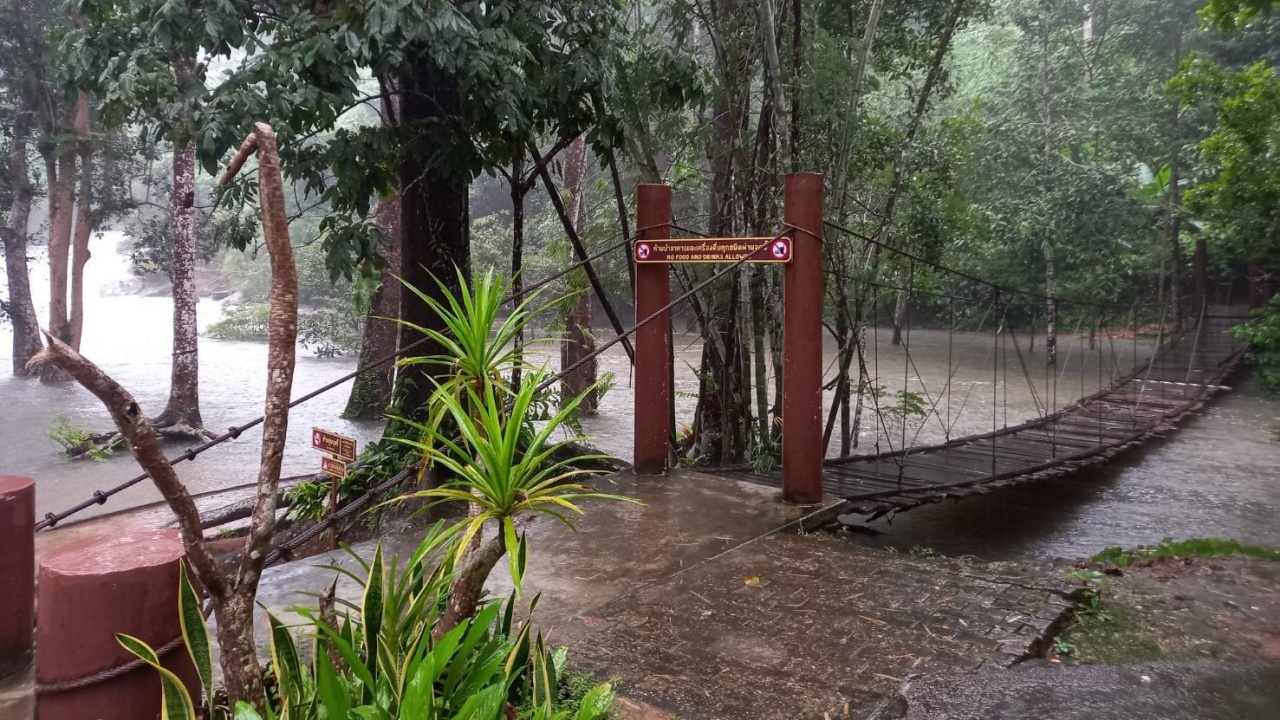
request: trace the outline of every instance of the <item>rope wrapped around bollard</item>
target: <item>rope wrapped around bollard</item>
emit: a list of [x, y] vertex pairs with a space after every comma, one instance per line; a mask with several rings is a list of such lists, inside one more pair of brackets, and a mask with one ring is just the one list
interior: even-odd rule
[[[118, 678], [141, 668], [151, 667], [140, 658], [136, 658], [123, 664], [78, 678], [47, 683], [37, 683], [35, 687], [35, 695], [44, 696], [62, 693], [89, 687]], [[182, 646], [184, 640], [183, 636], [179, 635], [155, 651], [157, 658], [162, 658], [177, 648]]]

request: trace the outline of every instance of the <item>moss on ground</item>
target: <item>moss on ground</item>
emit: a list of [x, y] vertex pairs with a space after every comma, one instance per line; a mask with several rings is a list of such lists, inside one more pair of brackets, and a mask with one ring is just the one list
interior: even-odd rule
[[1232, 539], [1210, 538], [1196, 538], [1180, 541], [1167, 540], [1153, 547], [1140, 546], [1130, 550], [1125, 550], [1119, 547], [1109, 547], [1090, 558], [1091, 562], [1127, 567], [1136, 562], [1146, 562], [1179, 558], [1217, 558], [1243, 555], [1273, 561], [1280, 561], [1280, 551], [1244, 544]]

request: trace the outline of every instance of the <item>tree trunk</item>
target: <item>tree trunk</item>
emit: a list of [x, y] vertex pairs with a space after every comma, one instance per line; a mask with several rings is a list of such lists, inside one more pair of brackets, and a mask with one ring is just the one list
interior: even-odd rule
[[206, 546], [198, 507], [164, 455], [158, 437], [131, 394], [52, 333], [48, 333], [49, 347], [32, 360], [35, 364], [54, 364], [66, 371], [103, 402], [139, 464], [147, 471], [177, 519], [188, 563], [211, 600], [218, 623], [217, 636], [221, 653], [220, 662], [231, 703], [243, 700], [263, 712], [266, 699], [256, 653], [253, 625], [254, 600], [274, 529], [296, 351], [298, 295], [296, 273], [284, 207], [283, 185], [274, 134], [269, 126], [259, 123], [237, 152], [220, 182], [227, 183], [239, 170], [249, 155], [258, 152], [263, 228], [271, 264], [271, 302], [269, 320], [268, 376], [257, 487], [248, 535], [233, 578], [218, 565]]
[[[406, 151], [400, 164], [401, 210], [400, 228], [402, 276], [407, 282], [430, 296], [443, 300], [437, 281], [454, 294], [459, 293], [458, 272], [470, 276], [468, 177], [441, 169], [435, 159]], [[406, 126], [430, 125], [433, 132], [449, 134], [458, 143], [469, 142], [457, 124], [462, 104], [457, 78], [437, 67], [420, 55], [408, 64], [398, 80], [401, 88], [401, 122]], [[434, 386], [432, 378], [449, 373], [449, 368], [430, 363], [420, 363], [402, 368], [398, 380], [404, 384], [398, 403], [403, 413], [410, 414], [425, 406]], [[430, 307], [413, 293], [401, 292], [400, 317], [411, 323], [444, 331], [445, 327]], [[401, 327], [400, 347], [422, 339], [422, 335], [412, 328]], [[416, 354], [436, 356], [445, 350], [434, 342], [426, 342]]]
[[[402, 286], [396, 276], [401, 273], [400, 255], [401, 243], [399, 227], [401, 213], [399, 189], [389, 200], [380, 201], [375, 211], [375, 221], [389, 241], [382, 257], [386, 264], [381, 271], [379, 284], [372, 295], [362, 334], [358, 364], [364, 365], [393, 354], [397, 348], [398, 330], [393, 320], [399, 313]], [[391, 402], [395, 365], [389, 362], [356, 377], [342, 417], [350, 419], [372, 420], [382, 418]]]
[[[215, 603], [216, 638], [220, 655], [219, 662], [227, 692], [229, 698], [245, 700], [261, 709], [265, 697], [262, 681], [262, 671], [258, 663], [257, 651], [253, 626], [253, 603], [251, 597], [247, 603], [238, 597], [233, 597], [224, 604]], [[261, 698], [256, 703], [252, 698]]]
[[488, 576], [506, 551], [503, 533], [497, 531], [491, 539], [475, 547], [465, 555], [456, 573], [451, 589], [449, 600], [444, 613], [431, 634], [437, 641], [448, 632], [475, 615]]
[[908, 123], [894, 168], [893, 174], [886, 192], [881, 225], [877, 234], [882, 242], [886, 239], [900, 195], [908, 157], [916, 135], [923, 121], [931, 94], [942, 77], [945, 59], [949, 49], [967, 0], [953, 0], [951, 8], [947, 17], [924, 83], [919, 93], [914, 111]]
[[[525, 214], [525, 198], [532, 184], [524, 180], [524, 147], [516, 141], [512, 145], [511, 173], [508, 177], [512, 211], [511, 287], [514, 299], [512, 304], [513, 308], [519, 305], [523, 300], [524, 277], [522, 272], [523, 268]], [[513, 364], [511, 383], [512, 391], [517, 392], [521, 386], [524, 334], [525, 329], [522, 325], [517, 331], [516, 342], [517, 346]]]
[[909, 293], [908, 289], [911, 279], [907, 273], [902, 273], [901, 286], [897, 292], [892, 320], [893, 328], [891, 344], [897, 346], [903, 344], [903, 329], [907, 322], [909, 310]]
[[[50, 299], [48, 329], [55, 337], [68, 344], [72, 343], [72, 333], [68, 318], [67, 299], [68, 277], [68, 266], [73, 220], [75, 154], [64, 148], [50, 147], [44, 154], [48, 192], [49, 233], [48, 246], [50, 273]], [[46, 382], [64, 382], [70, 377], [56, 365], [46, 364], [41, 367], [41, 381]]]
[[1052, 245], [1046, 241], [1043, 245], [1045, 264], [1046, 310], [1046, 337], [1045, 342], [1046, 364], [1051, 367], [1056, 367], [1057, 334], [1057, 306], [1055, 285], [1056, 279], [1054, 257]]
[[[567, 368], [589, 356], [596, 349], [592, 329], [592, 294], [584, 288], [578, 295], [576, 304], [566, 318], [566, 332], [561, 344], [561, 368]], [[579, 136], [567, 147], [564, 177], [564, 184], [571, 194], [569, 216], [575, 231], [581, 236], [585, 223], [586, 151], [585, 136]], [[561, 403], [585, 392], [596, 382], [597, 361], [593, 358], [574, 371], [566, 375], [561, 382]], [[593, 390], [587, 394], [579, 408], [586, 413], [594, 413], [597, 406], [597, 393]]]
[[38, 318], [31, 295], [27, 250], [29, 216], [34, 190], [29, 174], [26, 136], [30, 129], [29, 115], [21, 111], [15, 121], [7, 162], [7, 168], [13, 195], [3, 239], [9, 295], [6, 310], [13, 327], [13, 374], [24, 377], [33, 373], [27, 369], [27, 364], [42, 348]]
[[173, 151], [170, 231], [172, 244], [170, 271], [173, 304], [172, 323], [172, 350], [170, 392], [166, 407], [154, 423], [159, 427], [179, 427], [193, 435], [199, 435], [203, 428], [199, 399], [199, 379], [197, 301], [194, 273], [196, 246], [194, 226], [195, 202], [195, 144], [189, 143]]
[[856, 119], [860, 103], [865, 72], [869, 63], [875, 36], [885, 0], [873, 0], [859, 48], [859, 55], [851, 88], [849, 104], [845, 111], [841, 130], [839, 151], [835, 160], [832, 200], [836, 211], [835, 215], [838, 221], [843, 221], [849, 171], [848, 164]]
[[801, 172], [801, 126], [800, 81], [802, 76], [803, 60], [802, 30], [803, 0], [792, 0], [792, 52], [792, 73], [791, 106], [789, 115], [790, 131], [791, 161], [790, 172], [795, 173]]
[[[1174, 306], [1174, 321], [1177, 327], [1181, 327], [1183, 323], [1181, 298], [1184, 292], [1182, 278], [1184, 271], [1182, 250], [1180, 241], [1181, 219], [1180, 163], [1181, 144], [1179, 137], [1180, 115], [1180, 101], [1175, 97], [1170, 104], [1169, 122], [1171, 142], [1168, 164], [1170, 171], [1166, 194], [1165, 240], [1170, 253], [1169, 294]], [[1174, 22], [1173, 44], [1173, 70], [1180, 68], [1182, 57], [1182, 29], [1180, 23]]]
[[[400, 252], [402, 244], [400, 231], [401, 209], [401, 193], [398, 187], [390, 199], [379, 201], [375, 213], [375, 222], [389, 242], [382, 254], [386, 265], [382, 268], [379, 284], [370, 299], [369, 312], [364, 321], [358, 364], [362, 366], [390, 355], [397, 350], [398, 326], [391, 320], [399, 315], [402, 285], [396, 277], [401, 274]], [[355, 380], [342, 417], [350, 419], [371, 420], [381, 418], [391, 403], [395, 370], [394, 363], [387, 363], [359, 375]], [[394, 95], [382, 101], [383, 126], [393, 126], [399, 114], [399, 103]], [[383, 86], [393, 90], [393, 83], [384, 81]]]
[[89, 243], [92, 232], [93, 181], [94, 167], [92, 144], [90, 138], [88, 110], [85, 96], [82, 91], [77, 98], [73, 127], [77, 137], [77, 152], [80, 162], [76, 216], [72, 244], [70, 276], [70, 293], [69, 322], [71, 337], [70, 346], [78, 351], [82, 340], [84, 304], [83, 278], [85, 265], [90, 257]]
[[[1202, 233], [1196, 235], [1194, 248], [1193, 263], [1193, 273], [1194, 291], [1193, 306], [1186, 315], [1187, 320], [1192, 321], [1199, 317], [1201, 308], [1207, 303], [1209, 289], [1207, 260], [1207, 241]], [[1226, 298], [1226, 302], [1232, 302], [1234, 298]]]
[[[778, 39], [775, 23], [776, 13], [773, 0], [759, 0], [759, 10], [766, 71], [765, 84], [776, 113], [781, 113], [784, 106], [779, 58], [777, 49]], [[790, 168], [793, 164], [789, 139], [787, 143], [782, 143], [783, 165]]]

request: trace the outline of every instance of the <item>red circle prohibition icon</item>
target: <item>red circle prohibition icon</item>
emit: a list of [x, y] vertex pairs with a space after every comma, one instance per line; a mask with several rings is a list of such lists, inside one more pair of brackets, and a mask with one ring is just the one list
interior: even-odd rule
[[790, 249], [788, 243], [784, 240], [781, 239], [774, 242], [772, 246], [772, 255], [777, 259], [785, 259], [789, 254]]
[[651, 248], [648, 244], [643, 243], [636, 245], [636, 254], [638, 259], [645, 260], [649, 258], [651, 254]]

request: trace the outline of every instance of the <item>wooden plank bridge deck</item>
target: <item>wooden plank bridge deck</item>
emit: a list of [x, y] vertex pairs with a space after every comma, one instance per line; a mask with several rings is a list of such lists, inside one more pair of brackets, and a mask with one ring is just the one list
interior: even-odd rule
[[[945, 499], [981, 494], [1016, 483], [1064, 476], [1106, 461], [1118, 453], [1170, 432], [1179, 420], [1197, 411], [1234, 371], [1245, 346], [1228, 331], [1244, 319], [1244, 311], [1222, 308], [1205, 315], [1201, 322], [1159, 349], [1154, 356], [1108, 387], [1056, 413], [988, 433], [958, 438], [942, 444], [908, 448], [894, 452], [833, 459], [824, 462], [824, 491], [841, 502], [824, 515], [836, 512], [877, 517]], [[762, 474], [737, 469], [727, 474], [764, 485], [781, 487], [781, 473]]]

